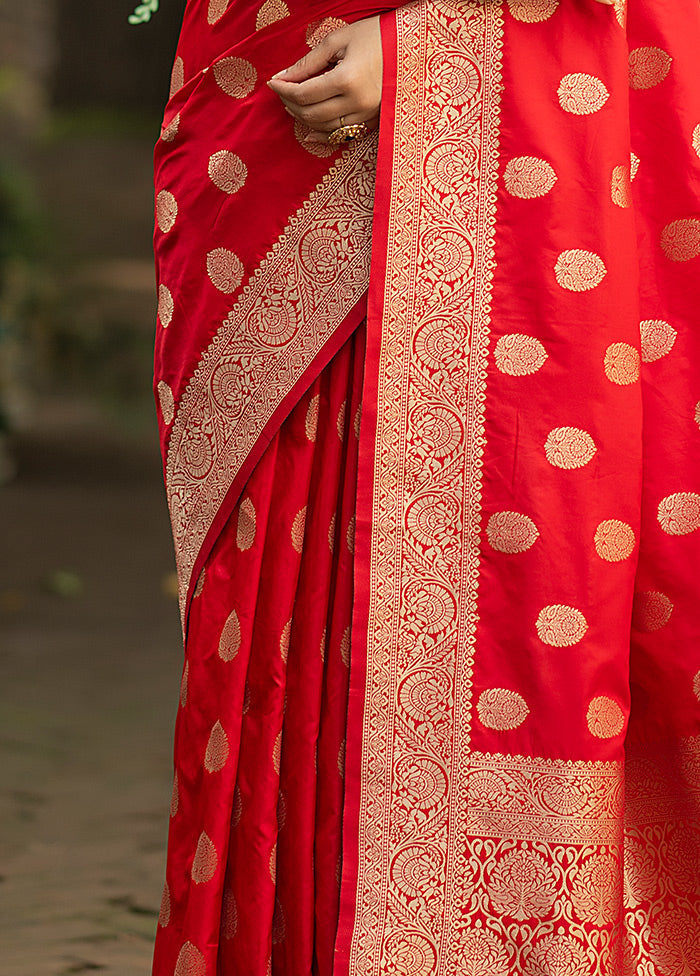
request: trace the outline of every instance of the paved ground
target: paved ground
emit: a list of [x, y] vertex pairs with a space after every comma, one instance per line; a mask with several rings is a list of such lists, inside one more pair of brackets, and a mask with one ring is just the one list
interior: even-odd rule
[[3, 976], [50, 976], [97, 971], [116, 976], [147, 976], [162, 884], [171, 774], [171, 740], [181, 656], [176, 604], [169, 589], [173, 558], [155, 445], [106, 433], [56, 415], [40, 432], [22, 438], [17, 446], [19, 477], [0, 490], [0, 967]]

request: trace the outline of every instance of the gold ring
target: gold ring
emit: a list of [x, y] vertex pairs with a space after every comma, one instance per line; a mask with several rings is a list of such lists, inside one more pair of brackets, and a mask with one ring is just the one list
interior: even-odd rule
[[344, 122], [344, 117], [341, 115], [339, 118], [340, 128], [344, 128], [346, 125], [345, 120]]
[[329, 134], [328, 143], [332, 148], [337, 148], [343, 143], [354, 140], [364, 138], [368, 132], [367, 125], [363, 122], [350, 125], [344, 125], [336, 129]]

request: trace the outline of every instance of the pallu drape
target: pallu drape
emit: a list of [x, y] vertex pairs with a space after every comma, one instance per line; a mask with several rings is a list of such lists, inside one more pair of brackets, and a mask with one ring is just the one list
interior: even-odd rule
[[[160, 303], [155, 372], [167, 486], [180, 579], [185, 652], [166, 881], [154, 961], [155, 976], [267, 975], [690, 976], [700, 972], [700, 545], [700, 81], [700, 9], [694, 0], [632, 0], [607, 8], [590, 0], [420, 1], [408, 4], [189, 1], [156, 158], [156, 252]], [[379, 135], [334, 152], [305, 140], [264, 82], [343, 23], [382, 13], [384, 87]]]

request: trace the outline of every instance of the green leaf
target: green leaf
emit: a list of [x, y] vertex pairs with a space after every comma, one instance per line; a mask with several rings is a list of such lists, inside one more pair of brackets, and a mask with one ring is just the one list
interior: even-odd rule
[[159, 0], [146, 0], [146, 2], [139, 4], [134, 11], [128, 18], [129, 24], [135, 25], [150, 21], [151, 17], [159, 8]]

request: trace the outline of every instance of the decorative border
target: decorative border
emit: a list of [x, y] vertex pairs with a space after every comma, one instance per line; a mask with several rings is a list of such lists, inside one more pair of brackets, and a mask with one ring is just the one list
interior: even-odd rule
[[180, 602], [183, 624], [195, 564], [229, 491], [276, 412], [321, 354], [329, 348], [330, 340], [368, 290], [377, 141], [369, 139], [349, 147], [296, 214], [255, 273], [204, 353], [179, 403], [167, 452], [166, 479], [180, 585]]

